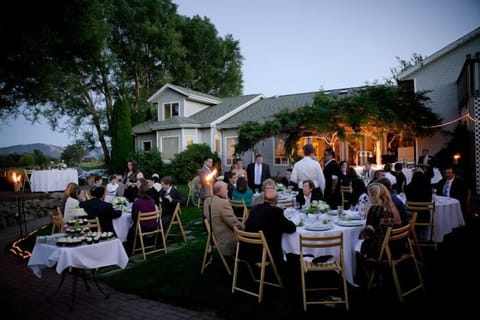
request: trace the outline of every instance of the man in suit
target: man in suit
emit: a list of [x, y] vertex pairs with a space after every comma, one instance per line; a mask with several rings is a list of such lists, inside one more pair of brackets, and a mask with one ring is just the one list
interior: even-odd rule
[[341, 184], [339, 181], [342, 174], [341, 169], [335, 159], [335, 152], [330, 147], [323, 152], [325, 166], [324, 167], [323, 173], [325, 177], [325, 191], [324, 195], [325, 197], [325, 201], [329, 204], [332, 209], [336, 209], [338, 205], [342, 205], [342, 200], [340, 188]]
[[453, 167], [448, 167], [450, 168], [445, 169], [444, 175], [444, 179], [439, 182], [437, 186], [437, 194], [443, 196], [451, 197], [459, 200], [464, 218], [466, 214], [467, 194], [467, 189], [466, 184], [464, 180], [456, 176], [455, 171]]
[[263, 163], [263, 157], [261, 154], [257, 154], [255, 158], [255, 163], [250, 163], [247, 167], [247, 177], [249, 187], [253, 190], [261, 190], [263, 181], [271, 177], [270, 170], [268, 164]]
[[423, 149], [422, 154], [423, 155], [419, 157], [417, 165], [423, 168], [423, 169], [425, 173], [430, 182], [430, 179], [434, 177], [434, 172], [433, 168], [436, 166], [436, 162], [434, 157], [430, 155], [429, 154], [429, 150], [427, 149]]
[[[264, 189], [264, 202], [252, 208], [248, 218], [245, 224], [245, 231], [252, 232], [257, 232], [262, 230], [264, 234], [274, 261], [280, 271], [284, 276], [283, 267], [285, 263], [281, 244], [283, 233], [293, 233], [297, 230], [295, 224], [284, 216], [282, 208], [276, 207], [278, 196], [275, 187], [269, 186]], [[244, 254], [244, 258], [253, 261], [260, 261], [261, 257], [261, 251], [247, 250]]]
[[178, 203], [185, 205], [185, 200], [181, 192], [173, 186], [173, 182], [171, 176], [166, 176], [161, 179], [161, 189], [159, 195], [160, 202], [162, 209], [162, 219], [163, 227], [168, 228], [174, 212]]
[[235, 225], [238, 229], [243, 230], [244, 226], [235, 215], [232, 207], [228, 199], [228, 188], [226, 183], [222, 181], [217, 181], [213, 186], [213, 196], [205, 199], [203, 214], [210, 222], [212, 231], [216, 237], [220, 248], [222, 252], [225, 256], [233, 256], [235, 252], [237, 243], [233, 228], [234, 230]]
[[121, 216], [122, 212], [114, 209], [111, 203], [104, 202], [104, 198], [106, 189], [103, 187], [95, 187], [95, 186], [91, 188], [90, 192], [92, 199], [80, 202], [79, 206], [84, 209], [88, 216], [88, 219], [93, 219], [97, 217], [99, 218], [99, 220], [102, 232], [113, 232], [115, 233], [112, 220]]

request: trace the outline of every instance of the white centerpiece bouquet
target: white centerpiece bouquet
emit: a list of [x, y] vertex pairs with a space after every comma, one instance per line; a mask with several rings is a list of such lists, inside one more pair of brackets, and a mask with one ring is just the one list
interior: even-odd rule
[[281, 192], [285, 190], [285, 186], [281, 183], [276, 183], [276, 190], [277, 192]]
[[126, 211], [128, 207], [129, 203], [127, 199], [124, 197], [115, 197], [112, 201], [112, 203], [113, 207], [117, 210]]
[[307, 214], [311, 214], [326, 213], [330, 210], [330, 206], [324, 201], [320, 200], [313, 200], [310, 204], [305, 211]]

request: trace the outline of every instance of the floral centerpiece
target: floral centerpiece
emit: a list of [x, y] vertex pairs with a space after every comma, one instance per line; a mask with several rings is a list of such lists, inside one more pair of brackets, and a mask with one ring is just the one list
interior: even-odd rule
[[125, 211], [129, 204], [128, 200], [124, 197], [115, 197], [112, 201], [112, 206], [118, 210], [120, 210]]
[[326, 213], [330, 210], [330, 206], [324, 201], [318, 200], [313, 200], [307, 208], [305, 212], [308, 214], [325, 213]]
[[280, 192], [285, 190], [285, 186], [281, 183], [276, 183], [276, 191]]

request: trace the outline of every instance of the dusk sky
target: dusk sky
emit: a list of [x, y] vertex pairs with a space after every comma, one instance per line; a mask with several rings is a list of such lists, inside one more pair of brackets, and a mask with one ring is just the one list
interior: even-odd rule
[[[359, 86], [375, 82], [382, 83], [391, 76], [390, 69], [398, 65], [396, 57], [409, 61], [413, 53], [429, 56], [480, 26], [480, 0], [406, 0], [402, 1], [384, 0], [338, 0], [334, 1], [320, 0], [247, 0], [239, 1], [217, 0], [173, 0], [178, 6], [178, 13], [182, 15], [208, 17], [223, 38], [227, 33], [240, 42], [241, 53], [244, 58], [243, 65], [244, 94], [261, 93], [267, 96], [309, 92], [324, 89], [335, 89]], [[53, 133], [43, 120], [41, 125], [32, 125], [22, 119], [9, 121], [9, 125], [1, 124], [0, 131], [1, 136], [0, 147], [18, 144], [43, 143], [64, 146], [74, 142], [75, 138], [65, 133]]]

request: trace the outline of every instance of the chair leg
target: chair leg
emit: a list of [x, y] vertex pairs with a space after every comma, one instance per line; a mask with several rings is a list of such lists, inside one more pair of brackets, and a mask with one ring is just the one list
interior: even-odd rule
[[395, 264], [392, 264], [391, 268], [392, 272], [393, 278], [395, 285], [398, 297], [401, 303], [404, 303], [404, 297], [403, 297], [401, 288], [397, 272]]
[[[212, 259], [210, 257], [210, 259], [207, 264], [208, 251], [210, 248], [210, 243], [211, 239], [210, 238], [210, 234], [207, 239], [207, 240], [204, 252], [203, 260], [201, 269], [201, 273], [202, 275], [204, 271], [208, 264], [210, 264]], [[213, 254], [213, 253], [214, 252], [210, 253]]]
[[303, 302], [303, 306], [305, 313], [307, 310], [306, 293], [305, 275], [304, 269], [303, 267], [303, 263], [304, 262], [300, 261], [301, 267], [300, 272], [301, 270], [301, 276], [302, 292]]
[[344, 296], [345, 303], [346, 307], [346, 310], [349, 311], [349, 305], [348, 290], [346, 278], [345, 273], [345, 271], [343, 267], [341, 275], [343, 280]]

